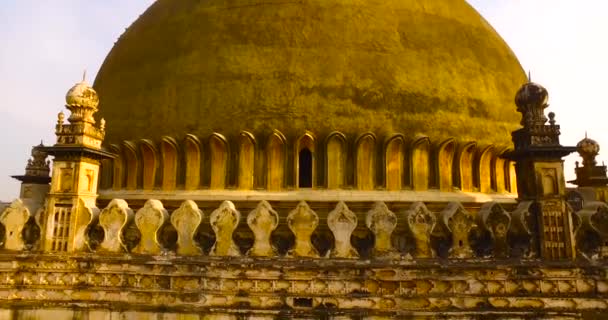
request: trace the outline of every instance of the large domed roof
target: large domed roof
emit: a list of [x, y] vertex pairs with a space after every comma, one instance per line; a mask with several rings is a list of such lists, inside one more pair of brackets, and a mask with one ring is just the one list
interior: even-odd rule
[[100, 96], [100, 113], [108, 122], [106, 142], [171, 135], [179, 138], [189, 133], [205, 136], [215, 131], [232, 136], [243, 129], [257, 133], [277, 129], [288, 135], [299, 135], [308, 130], [319, 135], [336, 130], [349, 134], [401, 132], [407, 135], [424, 134], [437, 139], [451, 136], [463, 140], [510, 144], [510, 132], [518, 126], [519, 118], [513, 100], [516, 91], [526, 80], [524, 72], [511, 50], [487, 22], [463, 0], [311, 0], [289, 1], [223, 0], [158, 0], [123, 34], [104, 62], [94, 85]]

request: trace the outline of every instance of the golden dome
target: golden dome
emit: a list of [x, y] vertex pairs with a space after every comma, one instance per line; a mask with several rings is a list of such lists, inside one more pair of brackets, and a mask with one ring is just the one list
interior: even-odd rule
[[74, 107], [82, 107], [96, 109], [99, 104], [99, 98], [95, 90], [84, 80], [76, 84], [67, 92], [66, 97], [66, 105]]
[[377, 133], [401, 132], [409, 136], [424, 134], [436, 139], [447, 137], [491, 143], [510, 144], [510, 132], [518, 127], [519, 117], [512, 99], [526, 77], [516, 57], [492, 27], [464, 0], [312, 0], [293, 2], [268, 2], [244, 0], [158, 0], [123, 34], [106, 59], [94, 84], [101, 97], [100, 113], [108, 120], [107, 142], [139, 138], [157, 138], [163, 135], [182, 137], [188, 133], [206, 136], [214, 131], [233, 136], [243, 129], [259, 134], [277, 129], [289, 136], [300, 135], [307, 130], [320, 135], [336, 130], [352, 135], [370, 131]]

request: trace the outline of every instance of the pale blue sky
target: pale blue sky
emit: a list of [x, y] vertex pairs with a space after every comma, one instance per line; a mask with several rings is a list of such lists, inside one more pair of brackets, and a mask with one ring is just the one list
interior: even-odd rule
[[[18, 182], [11, 179], [10, 175], [22, 174], [32, 146], [44, 140], [46, 144], [53, 144], [56, 114], [63, 109], [65, 92], [81, 77], [83, 69], [88, 69], [88, 78], [91, 83], [99, 67], [115, 41], [129, 24], [151, 4], [154, 0], [1, 0], [0, 11], [0, 111], [0, 201], [7, 201], [17, 197], [19, 188]], [[531, 69], [533, 80], [542, 84], [550, 90], [550, 110], [557, 113], [557, 120], [562, 126], [562, 143], [573, 145], [584, 136], [585, 129], [608, 150], [608, 130], [604, 128], [608, 122], [604, 111], [608, 105], [602, 94], [608, 89], [608, 18], [608, 0], [468, 0], [495, 28], [513, 49], [526, 70]], [[567, 159], [566, 176], [571, 179], [576, 155]], [[608, 160], [601, 152], [599, 158]]]

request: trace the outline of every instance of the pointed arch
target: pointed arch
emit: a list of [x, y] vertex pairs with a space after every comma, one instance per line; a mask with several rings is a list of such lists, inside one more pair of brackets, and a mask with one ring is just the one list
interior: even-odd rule
[[249, 190], [253, 189], [254, 183], [255, 154], [255, 149], [256, 143], [255, 138], [251, 133], [244, 131], [240, 133], [239, 140], [239, 152], [238, 159], [239, 163], [238, 186], [239, 189], [245, 189]]
[[139, 144], [141, 154], [142, 164], [142, 190], [153, 190], [155, 186], [157, 169], [158, 165], [158, 153], [156, 148], [153, 142], [146, 139], [142, 139]]
[[386, 190], [393, 191], [401, 190], [403, 186], [404, 175], [405, 171], [404, 164], [404, 157], [405, 139], [403, 135], [399, 134], [396, 134], [388, 138], [385, 144], [385, 172]]
[[124, 185], [125, 176], [124, 163], [124, 158], [123, 154], [119, 145], [115, 144], [110, 144], [110, 151], [117, 155], [112, 161], [112, 190], [120, 190]]
[[492, 161], [492, 171], [493, 169], [492, 178], [493, 178], [492, 182], [494, 190], [498, 193], [504, 193], [508, 191], [507, 182], [507, 178], [505, 169], [506, 161], [503, 156], [507, 151], [509, 149], [504, 147], [499, 149], [494, 153]]
[[188, 134], [185, 138], [184, 142], [185, 176], [185, 190], [195, 190], [199, 188], [200, 184], [201, 162], [201, 147], [200, 140], [194, 135]]
[[316, 185], [316, 162], [315, 139], [314, 135], [310, 132], [307, 132], [297, 140], [296, 147], [296, 152], [294, 156], [295, 164], [294, 172], [296, 179], [296, 185], [299, 188], [311, 188]]
[[343, 133], [337, 132], [332, 132], [326, 139], [325, 143], [326, 147], [326, 168], [325, 166], [326, 173], [327, 189], [335, 189], [342, 188], [346, 183], [345, 179], [346, 175], [346, 137]]
[[428, 190], [430, 173], [429, 166], [430, 139], [425, 136], [417, 138], [413, 141], [411, 146], [410, 163], [412, 189], [416, 191], [421, 191]]
[[224, 136], [218, 133], [213, 133], [209, 138], [210, 166], [211, 171], [210, 174], [210, 189], [224, 189], [226, 185], [228, 160], [229, 158], [229, 152], [227, 140]]
[[509, 192], [513, 194], [517, 194], [518, 192], [518, 184], [516, 170], [516, 163], [513, 161], [508, 161], [507, 160], [505, 169], [505, 173], [508, 177], [508, 180]]
[[437, 148], [436, 163], [434, 164], [434, 168], [436, 175], [437, 187], [442, 191], [448, 192], [452, 191], [453, 183], [453, 163], [455, 152], [455, 142], [453, 138], [450, 138], [445, 140], [438, 144]]
[[177, 182], [178, 162], [178, 146], [176, 141], [173, 137], [164, 136], [161, 140], [161, 145], [162, 171], [162, 190], [167, 191], [171, 191], [176, 189]]
[[139, 166], [137, 154], [136, 147], [135, 143], [128, 141], [124, 141], [122, 145], [123, 147], [125, 157], [126, 177], [126, 190], [136, 190], [138, 186], [138, 180]]
[[283, 186], [284, 179], [285, 145], [286, 140], [283, 134], [277, 130], [275, 130], [268, 139], [266, 146], [266, 157], [267, 155], [266, 164], [267, 165], [266, 172], [266, 178], [267, 176], [266, 184], [268, 190], [280, 190]]
[[491, 176], [491, 168], [492, 158], [494, 147], [493, 145], [489, 145], [478, 148], [475, 163], [475, 184], [479, 192], [485, 193], [489, 193], [492, 191], [491, 184], [492, 179]]
[[454, 163], [454, 182], [456, 186], [460, 188], [461, 191], [466, 192], [473, 192], [473, 169], [474, 151], [476, 146], [476, 142], [470, 142], [459, 145]]

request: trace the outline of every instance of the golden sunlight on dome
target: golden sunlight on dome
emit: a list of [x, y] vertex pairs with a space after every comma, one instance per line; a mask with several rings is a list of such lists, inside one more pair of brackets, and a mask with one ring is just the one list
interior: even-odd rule
[[379, 135], [397, 132], [410, 136], [421, 134], [437, 139], [452, 137], [465, 141], [510, 145], [510, 132], [518, 127], [519, 119], [512, 96], [526, 80], [525, 74], [513, 53], [491, 26], [465, 1], [447, 0], [420, 1], [408, 0], [316, 0], [293, 2], [261, 2], [253, 6], [251, 1], [159, 0], [148, 9], [121, 37], [104, 62], [94, 85], [101, 97], [100, 114], [108, 120], [107, 142], [144, 138], [156, 139], [164, 135], [182, 137], [189, 133], [206, 136], [215, 131], [231, 137], [244, 129], [256, 133], [269, 133], [276, 128], [288, 136], [301, 135], [307, 130], [319, 136], [335, 131], [355, 136], [368, 131]]

